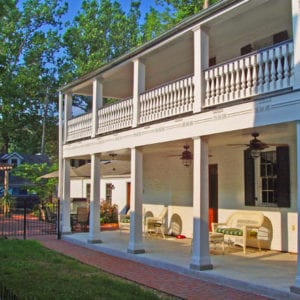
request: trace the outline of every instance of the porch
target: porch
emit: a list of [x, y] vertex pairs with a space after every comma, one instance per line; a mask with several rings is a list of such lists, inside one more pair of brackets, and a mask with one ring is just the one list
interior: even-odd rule
[[295, 295], [291, 294], [289, 289], [294, 283], [297, 267], [297, 255], [292, 253], [264, 250], [260, 252], [257, 249], [247, 248], [247, 255], [243, 256], [243, 250], [239, 247], [226, 247], [224, 256], [218, 244], [216, 250], [213, 245], [210, 251], [213, 270], [207, 271], [196, 271], [189, 268], [191, 257], [191, 239], [178, 239], [169, 236], [165, 239], [155, 237], [149, 238], [143, 238], [143, 242], [146, 253], [137, 255], [127, 253], [129, 238], [128, 232], [119, 232], [118, 230], [101, 232], [102, 244], [90, 244], [87, 242], [88, 238], [88, 233], [80, 233], [62, 236], [64, 240], [111, 255], [137, 261], [145, 264], [186, 274], [201, 279], [247, 291], [253, 291], [270, 297], [276, 299], [297, 299]]
[[294, 45], [292, 40], [288, 40], [221, 63], [212, 67], [203, 70], [204, 84], [201, 88], [203, 92], [203, 98], [200, 104], [195, 102], [195, 74], [187, 75], [168, 82], [163, 83], [140, 94], [138, 104], [134, 103], [133, 97], [122, 99], [110, 105], [105, 105], [97, 110], [95, 119], [97, 123], [93, 125], [93, 113], [87, 113], [68, 120], [65, 134], [66, 142], [71, 142], [85, 138], [92, 138], [94, 125], [94, 135], [101, 135], [138, 126], [133, 123], [136, 115], [137, 124], [142, 125], [150, 124], [154, 122], [161, 122], [165, 119], [176, 118], [190, 114], [239, 101], [247, 101], [251, 98], [259, 98], [272, 93], [285, 92], [292, 87], [292, 79], [294, 67], [293, 60]]

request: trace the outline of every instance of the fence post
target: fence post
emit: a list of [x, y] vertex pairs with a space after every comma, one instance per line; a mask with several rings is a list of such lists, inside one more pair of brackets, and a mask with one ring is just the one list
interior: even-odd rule
[[24, 201], [24, 215], [23, 230], [23, 238], [25, 241], [26, 237], [26, 222], [27, 208], [27, 204], [26, 199], [22, 200]]
[[57, 239], [60, 240], [61, 238], [60, 220], [60, 198], [58, 198], [57, 205]]

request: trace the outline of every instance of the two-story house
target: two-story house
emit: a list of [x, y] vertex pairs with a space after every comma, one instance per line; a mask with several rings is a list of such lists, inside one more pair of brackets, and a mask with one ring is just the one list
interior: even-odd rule
[[[266, 220], [265, 226], [270, 233], [269, 247], [276, 250], [298, 252], [300, 195], [300, 5], [299, 0], [224, 0], [185, 20], [157, 38], [116, 59], [99, 69], [82, 77], [60, 89], [60, 133], [59, 137], [60, 159], [60, 194], [63, 204], [62, 233], [70, 233], [70, 159], [91, 159], [90, 217], [89, 242], [96, 242], [102, 239], [99, 224], [99, 178], [100, 160], [108, 158], [110, 153], [117, 153], [118, 157], [131, 162], [131, 217], [128, 253], [140, 253], [145, 251], [142, 240], [143, 212], [148, 211], [158, 214], [165, 205], [168, 209], [166, 231], [172, 231], [172, 222], [180, 220], [182, 234], [193, 238], [193, 244], [190, 267], [201, 270], [212, 268], [208, 244], [209, 223], [213, 221], [224, 221], [234, 210], [262, 211]], [[72, 118], [72, 99], [74, 95], [89, 96], [92, 102], [92, 112]], [[119, 101], [111, 105], [104, 105], [104, 98], [113, 98]], [[300, 288], [300, 266], [298, 253], [298, 273], [295, 284]]]

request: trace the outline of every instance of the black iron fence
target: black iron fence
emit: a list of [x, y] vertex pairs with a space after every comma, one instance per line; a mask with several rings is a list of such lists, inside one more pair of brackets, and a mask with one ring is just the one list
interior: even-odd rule
[[0, 299], [3, 300], [16, 300], [18, 299], [16, 295], [9, 289], [7, 288], [0, 282]]
[[0, 237], [5, 237], [9, 238], [13, 237], [26, 239], [26, 237], [41, 235], [56, 235], [60, 239], [60, 223], [59, 225], [60, 206], [59, 202], [43, 204], [44, 203], [35, 203], [33, 206], [29, 199], [24, 198], [24, 199], [18, 201], [18, 205], [4, 208], [0, 206]]

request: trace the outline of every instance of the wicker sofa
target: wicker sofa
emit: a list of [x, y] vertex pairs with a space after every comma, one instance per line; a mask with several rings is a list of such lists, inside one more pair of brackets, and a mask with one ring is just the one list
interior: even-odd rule
[[215, 232], [224, 234], [224, 239], [235, 244], [243, 247], [244, 254], [246, 254], [246, 249], [248, 239], [255, 239], [257, 243], [257, 247], [261, 250], [260, 242], [258, 233], [260, 227], [262, 227], [264, 220], [264, 216], [261, 212], [255, 211], [236, 211], [230, 215], [226, 222], [227, 223], [212, 223], [212, 231]]

